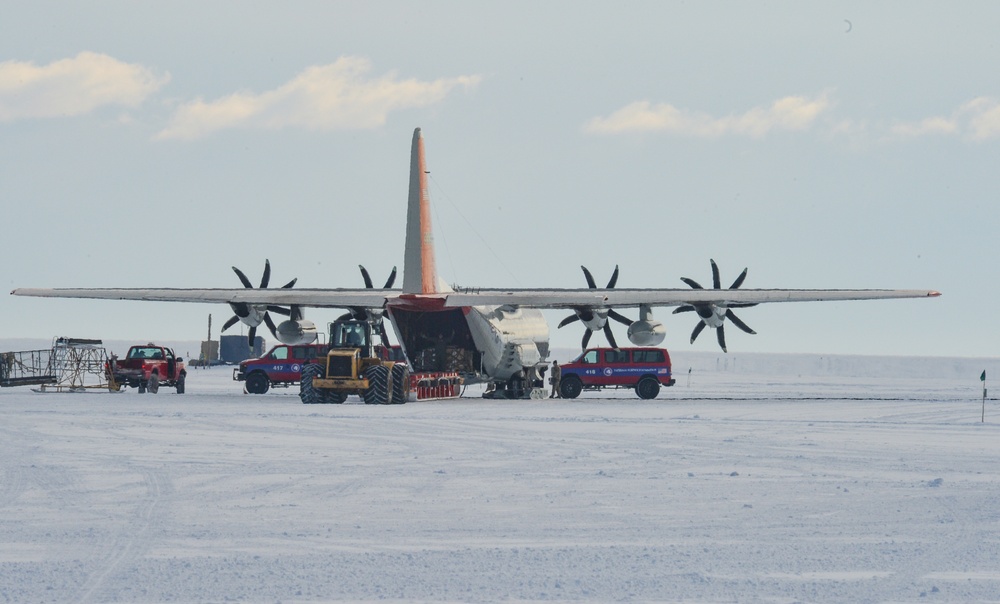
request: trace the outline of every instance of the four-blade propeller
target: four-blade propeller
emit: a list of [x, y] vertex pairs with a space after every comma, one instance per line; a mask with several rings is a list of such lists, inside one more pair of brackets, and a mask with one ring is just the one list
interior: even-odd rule
[[[607, 319], [611, 318], [627, 326], [631, 325], [633, 321], [611, 309], [584, 307], [574, 308], [574, 314], [567, 317], [559, 323], [558, 329], [577, 321], [582, 321], [585, 325], [586, 329], [584, 333], [581, 346], [586, 349], [594, 331], [603, 330], [608, 341], [613, 348], [619, 348]], [[591, 273], [585, 266], [581, 267], [590, 289], [597, 289], [596, 283]], [[617, 282], [620, 268], [616, 265], [612, 276], [605, 289], [613, 289]]]
[[[249, 322], [243, 321], [249, 325], [248, 340], [251, 350], [253, 349], [257, 326], [262, 321], [266, 324], [274, 337], [278, 340], [275, 326], [267, 311], [287, 316], [292, 315], [292, 310], [274, 305], [253, 305], [240, 302], [241, 303], [229, 303], [235, 314], [222, 327], [223, 332], [239, 321], [250, 317]], [[271, 270], [269, 260], [266, 259], [263, 273], [259, 288], [266, 289], [269, 284]], [[232, 269], [245, 287], [249, 289], [254, 289], [253, 285], [244, 273], [234, 265]], [[297, 277], [281, 287], [284, 288], [292, 288], [297, 281]]]
[[[704, 328], [710, 326], [716, 329], [718, 342], [723, 351], [727, 352], [724, 330], [724, 320], [728, 318], [737, 327], [747, 333], [752, 334], [757, 334], [734, 314], [731, 308], [743, 308], [756, 306], [756, 303], [735, 303], [729, 304], [700, 303], [681, 306], [674, 310], [672, 314], [695, 311], [701, 319], [694, 329], [691, 336], [691, 343], [693, 343]], [[719, 269], [714, 260], [710, 260], [713, 274], [713, 289], [722, 290]], [[743, 283], [747, 275], [747, 269], [744, 270], [728, 289], [738, 289]], [[682, 277], [681, 280], [694, 289], [704, 289], [700, 284], [690, 278]]]

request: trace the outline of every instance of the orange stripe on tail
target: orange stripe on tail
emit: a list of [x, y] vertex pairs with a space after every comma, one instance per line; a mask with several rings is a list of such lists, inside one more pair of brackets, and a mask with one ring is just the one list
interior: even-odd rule
[[414, 132], [411, 148], [411, 161], [403, 278], [403, 293], [414, 294], [432, 294], [438, 291], [431, 218], [423, 140], [421, 131], [418, 127]]

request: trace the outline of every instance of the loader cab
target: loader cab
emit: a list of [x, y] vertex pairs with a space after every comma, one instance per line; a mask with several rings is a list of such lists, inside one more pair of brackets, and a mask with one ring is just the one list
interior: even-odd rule
[[354, 320], [333, 321], [330, 325], [330, 334], [329, 341], [331, 349], [338, 349], [351, 348], [360, 349], [362, 357], [369, 358], [374, 356], [371, 324], [367, 322]]

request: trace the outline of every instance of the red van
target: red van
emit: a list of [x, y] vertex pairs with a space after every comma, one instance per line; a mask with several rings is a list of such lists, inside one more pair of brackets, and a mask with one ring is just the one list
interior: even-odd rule
[[593, 348], [585, 350], [581, 355], [571, 362], [561, 366], [560, 395], [569, 399], [576, 398], [584, 390], [598, 390], [606, 388], [634, 388], [638, 396], [643, 399], [651, 399], [657, 396], [661, 386], [672, 386], [676, 382], [671, 376], [671, 364], [669, 354], [666, 349], [658, 348], [638, 347], [634, 348]]

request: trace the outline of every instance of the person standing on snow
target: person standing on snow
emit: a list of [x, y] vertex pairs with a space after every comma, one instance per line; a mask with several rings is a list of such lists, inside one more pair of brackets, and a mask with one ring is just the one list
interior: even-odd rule
[[552, 365], [550, 377], [552, 386], [552, 390], [549, 398], [561, 398], [559, 391], [561, 376], [561, 369], [555, 359]]

